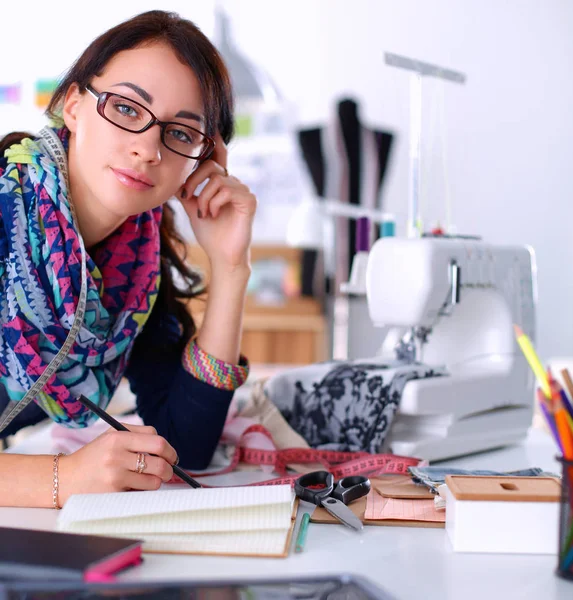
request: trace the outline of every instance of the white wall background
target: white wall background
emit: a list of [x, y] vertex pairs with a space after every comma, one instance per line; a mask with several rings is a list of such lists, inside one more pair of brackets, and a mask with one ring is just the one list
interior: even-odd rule
[[[573, 195], [572, 191], [573, 93], [573, 2], [567, 0], [361, 0], [291, 0], [285, 2], [258, 0], [226, 0], [223, 4], [232, 18], [235, 41], [246, 54], [267, 70], [296, 110], [295, 119], [302, 126], [326, 123], [336, 100], [346, 94], [360, 101], [362, 121], [374, 127], [394, 131], [398, 137], [390, 171], [382, 197], [384, 209], [397, 214], [399, 235], [405, 232], [408, 186], [408, 74], [385, 66], [384, 51], [395, 52], [465, 72], [468, 78], [466, 86], [428, 84], [424, 107], [424, 217], [427, 224], [444, 218], [445, 183], [437, 106], [441, 92], [444, 102], [447, 181], [452, 200], [453, 220], [459, 232], [479, 234], [491, 242], [530, 244], [537, 252], [539, 293], [538, 346], [541, 356], [573, 355]], [[214, 0], [157, 2], [124, 0], [87, 5], [70, 1], [31, 5], [23, 22], [22, 8], [11, 4], [4, 9], [0, 48], [3, 82], [58, 76], [97, 34], [126, 17], [160, 5], [195, 20], [208, 35], [212, 35]], [[0, 105], [0, 131], [35, 128], [40, 115]]]

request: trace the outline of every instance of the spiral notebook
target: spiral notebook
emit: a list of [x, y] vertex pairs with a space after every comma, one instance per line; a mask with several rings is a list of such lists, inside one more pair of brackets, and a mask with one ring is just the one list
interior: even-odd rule
[[289, 485], [216, 488], [208, 488], [74, 495], [67, 501], [58, 518], [58, 529], [68, 532], [144, 539], [143, 552], [287, 557], [294, 520], [294, 493]]

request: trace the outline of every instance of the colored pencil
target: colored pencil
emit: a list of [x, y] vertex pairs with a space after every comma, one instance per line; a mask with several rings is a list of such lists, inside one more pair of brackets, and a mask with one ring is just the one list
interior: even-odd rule
[[563, 456], [566, 460], [573, 460], [573, 436], [569, 424], [568, 415], [561, 402], [560, 396], [556, 396], [554, 399], [554, 417], [557, 429], [563, 450], [562, 452]]
[[571, 407], [565, 391], [558, 381], [554, 378], [550, 368], [547, 368], [547, 374], [549, 383], [552, 393], [553, 405], [555, 406], [556, 399], [559, 399], [559, 406], [563, 407], [565, 411], [567, 424], [573, 438], [573, 422], [568, 407]]
[[566, 412], [567, 416], [567, 421], [570, 429], [573, 433], [573, 408], [570, 403], [566, 393], [564, 389], [559, 385], [559, 393], [562, 404]]
[[[573, 563], [573, 522], [571, 518], [573, 514], [573, 487], [573, 468], [566, 469], [564, 464], [563, 471], [563, 476], [562, 485], [568, 486], [569, 504], [569, 532], [561, 548], [560, 556], [561, 562], [559, 569], [565, 573], [569, 573]], [[573, 411], [568, 397], [564, 389], [558, 385], [553, 377], [550, 369], [547, 370], [551, 388], [559, 387], [559, 398], [565, 408], [567, 415], [568, 432], [563, 435], [568, 439], [573, 439]], [[573, 399], [573, 382], [567, 368], [561, 369], [561, 375], [569, 396]], [[561, 444], [561, 452], [566, 460], [566, 451]], [[561, 509], [563, 511], [567, 510], [563, 505]]]
[[310, 514], [307, 512], [303, 514], [299, 528], [295, 546], [295, 552], [298, 553], [302, 552], [306, 541], [307, 533], [310, 521]]
[[551, 391], [545, 370], [535, 351], [531, 342], [528, 337], [519, 326], [514, 325], [514, 329], [517, 341], [524, 355], [536, 377], [546, 397], [551, 399]]
[[556, 424], [543, 392], [539, 387], [536, 391], [537, 395], [537, 399], [546, 421], [561, 452], [563, 455], [563, 447], [557, 429]]
[[565, 407], [570, 416], [573, 422], [573, 407], [569, 398], [573, 401], [573, 381], [571, 377], [567, 368], [561, 369], [561, 375], [568, 393], [568, 396], [564, 393], [565, 398], [563, 398]]

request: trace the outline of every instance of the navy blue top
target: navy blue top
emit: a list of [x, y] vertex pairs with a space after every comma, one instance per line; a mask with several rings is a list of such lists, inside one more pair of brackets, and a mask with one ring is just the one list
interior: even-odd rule
[[192, 469], [202, 469], [208, 466], [220, 438], [233, 392], [212, 386], [194, 377], [183, 368], [180, 351], [174, 347], [181, 336], [179, 323], [174, 316], [161, 309], [159, 299], [143, 331], [137, 339], [125, 374], [136, 397], [137, 411], [146, 425], [153, 425], [160, 435], [166, 438], [176, 450], [182, 467]]
[[[160, 435], [166, 438], [177, 451], [181, 467], [191, 469], [203, 469], [208, 466], [220, 438], [233, 392], [213, 387], [189, 374], [182, 366], [181, 353], [176, 347], [181, 338], [180, 327], [176, 318], [165, 310], [160, 296], [142, 332], [136, 340], [125, 375], [136, 398], [137, 411], [146, 425], [154, 426]], [[35, 424], [46, 418], [46, 414], [35, 403], [31, 403], [1, 432], [0, 437], [10, 436], [26, 426]], [[0, 414], [9, 400], [4, 387], [0, 384]]]

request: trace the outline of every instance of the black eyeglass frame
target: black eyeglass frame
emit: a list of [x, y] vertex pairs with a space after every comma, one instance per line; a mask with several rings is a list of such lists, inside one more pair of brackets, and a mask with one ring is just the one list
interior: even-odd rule
[[[214, 140], [199, 130], [188, 125], [173, 121], [160, 121], [149, 109], [133, 99], [114, 92], [97, 92], [91, 85], [87, 84], [84, 88], [97, 99], [97, 103], [96, 108], [99, 115], [107, 121], [119, 128], [126, 131], [137, 134], [145, 132], [154, 125], [159, 125], [161, 132], [161, 141], [165, 147], [176, 154], [201, 161], [207, 159], [213, 152], [216, 144]], [[108, 100], [112, 95], [123, 99], [140, 107], [152, 116], [152, 120], [141, 129], [136, 131], [122, 126], [108, 118], [105, 114], [105, 107]], [[178, 125], [195, 131], [205, 138], [207, 144], [205, 150], [203, 150], [199, 156], [192, 156], [179, 152], [168, 146], [165, 140], [165, 130], [168, 125]]]

